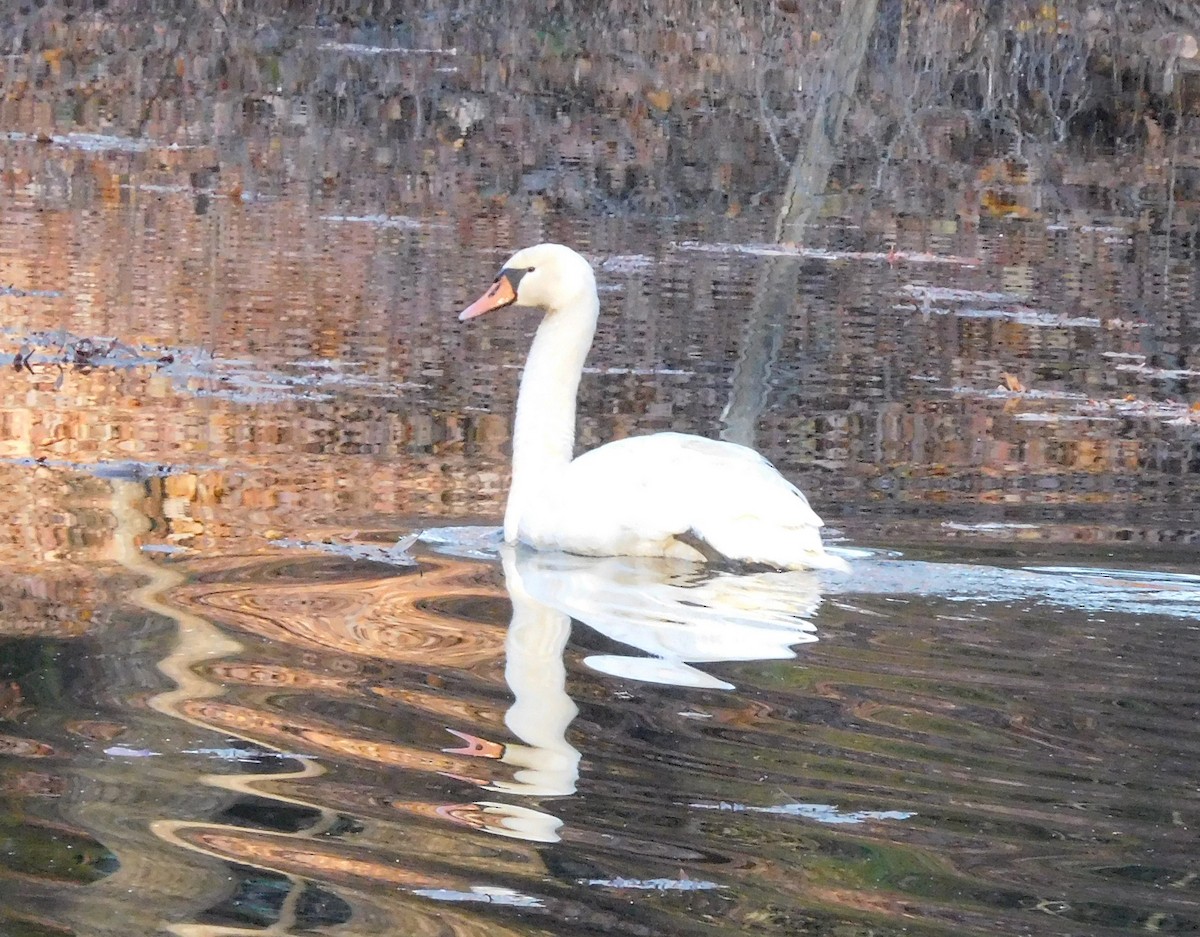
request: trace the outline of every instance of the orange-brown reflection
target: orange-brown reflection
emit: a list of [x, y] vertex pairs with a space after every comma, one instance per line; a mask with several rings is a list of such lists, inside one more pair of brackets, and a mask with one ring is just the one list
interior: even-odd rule
[[188, 843], [236, 862], [348, 884], [358, 879], [413, 888], [430, 887], [440, 883], [439, 879], [408, 866], [404, 866], [345, 847], [335, 842], [324, 844], [311, 840], [300, 840], [261, 833], [246, 833], [225, 827], [208, 827], [201, 825], [175, 826], [174, 834]]
[[224, 661], [210, 665], [208, 673], [225, 686], [245, 686], [289, 689], [304, 692], [319, 692], [324, 694], [353, 692], [353, 688], [346, 679], [270, 663], [242, 661]]
[[[363, 675], [340, 677], [269, 663], [244, 661], [215, 663], [206, 669], [209, 674], [226, 686], [243, 686], [295, 690], [301, 692], [318, 692], [324, 695], [356, 695], [369, 680]], [[368, 692], [382, 699], [418, 709], [433, 715], [439, 715], [449, 720], [471, 725], [500, 723], [496, 709], [442, 693], [406, 687], [371, 685]], [[425, 680], [435, 683], [441, 682], [430, 673]]]
[[48, 744], [31, 739], [4, 734], [0, 734], [0, 755], [28, 758], [45, 758], [55, 755], [55, 749]]
[[464, 770], [464, 760], [441, 755], [424, 748], [400, 745], [383, 740], [348, 737], [344, 726], [329, 725], [323, 726], [264, 710], [232, 706], [211, 702], [185, 704], [183, 711], [189, 716], [205, 724], [288, 751], [299, 749], [308, 754], [358, 760], [381, 766], [435, 773], [452, 773]]
[[110, 555], [113, 522], [109, 508], [112, 493], [107, 483], [31, 466], [0, 465], [0, 502], [5, 508], [0, 526], [0, 605], [6, 612], [0, 620], [0, 635], [74, 638], [107, 624], [112, 610], [106, 606], [110, 583], [121, 568], [112, 563]]
[[[494, 598], [495, 591], [481, 589], [475, 580], [476, 570], [435, 558], [423, 563], [420, 571], [367, 579], [353, 574], [343, 581], [307, 581], [302, 577], [305, 569], [317, 574], [319, 566], [301, 564], [293, 581], [276, 582], [260, 560], [241, 560], [241, 569], [257, 574], [251, 581], [242, 582], [228, 560], [195, 564], [196, 582], [179, 588], [174, 598], [184, 606], [194, 608], [224, 624], [272, 640], [314, 650], [334, 651], [352, 657], [466, 668], [498, 662], [503, 649], [504, 631], [495, 624], [480, 622], [464, 629], [462, 620], [439, 611], [435, 601], [445, 596], [460, 604]], [[215, 581], [205, 581], [206, 566], [221, 572]]]

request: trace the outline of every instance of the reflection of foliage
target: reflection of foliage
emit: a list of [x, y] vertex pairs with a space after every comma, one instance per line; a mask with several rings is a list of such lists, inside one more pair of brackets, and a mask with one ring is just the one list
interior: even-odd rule
[[994, 120], [1018, 130], [1018, 143], [1022, 131], [1049, 127], [1056, 141], [1066, 140], [1071, 119], [1089, 105], [1101, 87], [1090, 80], [1089, 73], [1093, 50], [1093, 35], [1081, 22], [1085, 14], [1078, 10], [1074, 24], [1068, 14], [1068, 8], [1049, 4], [1034, 4], [1019, 12], [1014, 22], [983, 21], [964, 63], [968, 65], [959, 88], [962, 102], [986, 120]]
[[[905, 159], [971, 165], [981, 155], [1016, 155], [1042, 141], [1128, 146], [1170, 129], [1177, 106], [1186, 109], [1200, 62], [1186, 10], [1131, 4], [1099, 12], [1077, 0], [918, 4], [899, 0], [866, 0], [853, 4], [752, 0], [735, 14], [713, 0], [670, 0], [662, 4], [551, 4], [548, 11], [507, 0], [481, 8], [475, 3], [258, 4], [169, 7], [148, 0], [65, 18], [61, 0], [32, 11], [0, 13], [0, 28], [24, 54], [0, 60], [0, 121], [26, 130], [55, 149], [104, 145], [62, 138], [75, 132], [109, 135], [108, 195], [119, 198], [121, 173], [186, 168], [201, 212], [215, 198], [269, 193], [278, 179], [304, 177], [325, 191], [388, 167], [394, 180], [438, 180], [440, 198], [468, 196], [456, 190], [462, 169], [475, 176], [468, 197], [592, 211], [738, 213], [781, 185], [781, 175], [810, 139], [814, 114], [829, 122], [849, 110], [838, 144], [850, 172], [836, 172], [840, 184], [878, 186]], [[847, 11], [872, 36], [866, 61], [850, 70], [837, 45]], [[43, 193], [69, 195], [83, 180], [73, 166], [47, 161]], [[162, 152], [175, 143], [195, 149]]]
[[[643, 85], [741, 98], [760, 113], [763, 132], [787, 158], [820, 92], [838, 25], [840, 4], [758, 0], [733, 17], [725, 3], [672, 1], [652, 8], [628, 2], [572, 9], [559, 5], [534, 16], [522, 3], [405, 5], [381, 0], [329, 12], [327, 5], [268, 3], [234, 10], [215, 5], [190, 5], [185, 12], [148, 1], [66, 18], [56, 2], [30, 13], [9, 12], [0, 22], [12, 45], [34, 54], [10, 57], [1, 67], [7, 100], [49, 99], [77, 121], [91, 113], [128, 134], [146, 129], [176, 107], [195, 118], [219, 103], [231, 104], [235, 120], [288, 122], [310, 106], [323, 122], [374, 125], [405, 115], [416, 134], [429, 132], [428, 116], [452, 105], [440, 99], [481, 83], [462, 79], [475, 71], [495, 91], [539, 88], [563, 100], [627, 93]], [[922, 147], [923, 123], [945, 117], [947, 108], [966, 113], [977, 129], [997, 125], [1019, 135], [1046, 134], [1061, 142], [1078, 129], [1073, 118], [1096, 108], [1140, 109], [1147, 91], [1168, 90], [1170, 82], [1146, 82], [1147, 74], [1175, 68], [1192, 25], [1164, 5], [1121, 5], [1103, 12], [1078, 0], [919, 4], [884, 0], [863, 9], [874, 16], [873, 53], [864, 77], [869, 91], [857, 132]], [[453, 66], [435, 56], [389, 55], [399, 48], [457, 50]], [[1136, 119], [1118, 124], [1126, 134], [1139, 131]], [[340, 47], [312, 54], [322, 42]]]
[[[5, 682], [5, 696], [10, 700], [15, 696], [21, 703], [35, 705], [56, 704], [62, 701], [65, 678], [64, 650], [61, 642], [52, 640], [31, 640], [27, 641], [6, 641], [1, 647], [0, 680]], [[0, 610], [28, 614], [27, 610], [14, 605], [9, 595], [0, 595]], [[49, 620], [44, 630], [52, 634], [56, 623]], [[30, 625], [27, 630], [33, 632], [37, 625]], [[12, 709], [9, 714], [18, 713], [21, 709]]]
[[[212, 920], [227, 921], [234, 920], [246, 926], [267, 927], [280, 921], [285, 903], [295, 903], [289, 913], [305, 925], [305, 929], [330, 926], [346, 923], [351, 917], [351, 907], [342, 899], [330, 891], [318, 888], [311, 883], [298, 883], [285, 876], [256, 869], [237, 881], [236, 889], [219, 904], [208, 909], [205, 915]], [[297, 898], [294, 892], [298, 888], [303, 889]]]
[[[1023, 0], [1005, 4], [966, 3], [912, 4], [883, 0], [878, 7], [871, 60], [863, 76], [870, 94], [860, 98], [851, 129], [860, 139], [885, 140], [889, 157], [899, 148], [928, 158], [929, 132], [990, 137], [1019, 149], [1024, 139], [1047, 137], [1061, 143], [1073, 134], [1096, 133], [1096, 120], [1082, 121], [1084, 114], [1101, 120], [1111, 144], [1140, 140], [1144, 109], [1175, 109], [1173, 70], [1197, 59], [1194, 36], [1177, 31], [1185, 25], [1164, 10], [1135, 7], [1103, 11], [1082, 2], [1045, 3]], [[802, 7], [771, 2], [762, 13], [757, 75], [766, 135], [789, 152], [787, 139], [800, 133], [813, 109], [813, 96], [829, 69], [832, 17], [825, 5]]]
[[115, 856], [90, 837], [59, 827], [46, 827], [29, 823], [0, 822], [0, 840], [7, 846], [0, 854], [0, 866], [12, 873], [33, 876], [42, 880], [84, 884], [97, 881], [115, 870]]

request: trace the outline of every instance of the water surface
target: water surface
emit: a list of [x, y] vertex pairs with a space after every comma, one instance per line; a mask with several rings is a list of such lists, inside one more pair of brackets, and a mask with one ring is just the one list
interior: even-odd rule
[[[1067, 103], [1012, 132], [996, 110], [949, 109], [955, 91], [915, 66], [927, 34], [881, 3], [860, 53], [832, 10], [749, 9], [741, 23], [684, 6], [661, 22], [465, 17], [455, 10], [331, 17], [304, 8], [214, 23], [150, 6], [120, 13], [14, 12], [0, 114], [0, 490], [5, 517], [0, 553], [0, 932], [18, 934], [446, 933], [461, 934], [1103, 934], [1200, 932], [1196, 857], [1200, 485], [1194, 104], [1185, 70], [1175, 115], [1150, 108], [1124, 137], [1086, 131]], [[666, 429], [752, 441], [809, 494], [852, 572], [733, 575], [665, 563], [544, 556], [498, 548], [516, 384], [535, 318], [519, 311], [463, 325], [454, 319], [516, 248], [545, 239], [573, 244], [596, 263], [604, 312], [581, 392], [579, 446]], [[859, 90], [828, 155], [806, 123], [828, 82], [859, 53]], [[1034, 16], [993, 26], [1031, 50], [1076, 36]], [[981, 24], [945, 15], [943, 41]], [[826, 167], [806, 195], [792, 169]]]

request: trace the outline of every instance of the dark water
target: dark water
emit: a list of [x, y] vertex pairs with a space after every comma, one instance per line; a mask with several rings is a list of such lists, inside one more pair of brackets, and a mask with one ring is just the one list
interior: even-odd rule
[[[892, 3], [724, 11], [680, 4], [645, 22], [635, 10], [557, 12], [537, 23], [522, 9], [367, 7], [177, 13], [150, 3], [119, 10], [10, 10], [0, 116], [0, 286], [0, 933], [7, 934], [902, 934], [1185, 934], [1200, 931], [1200, 868], [1196, 860], [1200, 607], [1200, 339], [1195, 75], [1182, 51], [1169, 95], [1151, 59], [1139, 111], [1100, 110], [1134, 86], [1061, 67], [1063, 87], [1029, 89], [1085, 35], [1092, 55], [1117, 55], [1085, 10], [1008, 9], [1012, 23], [962, 3], [920, 23]], [[580, 446], [666, 428], [752, 441], [809, 493], [852, 573], [735, 576], [660, 563], [544, 556], [498, 549], [516, 382], [535, 319], [522, 311], [461, 326], [454, 318], [515, 248], [545, 239], [573, 244], [597, 264], [604, 313], [580, 397]], [[998, 36], [1024, 77], [938, 78], [928, 43], [980, 75]], [[837, 75], [858, 89], [839, 124]]]

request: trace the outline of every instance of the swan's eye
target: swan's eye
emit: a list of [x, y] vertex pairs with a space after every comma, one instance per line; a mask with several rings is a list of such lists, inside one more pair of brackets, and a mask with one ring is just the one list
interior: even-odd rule
[[533, 273], [536, 268], [531, 266], [525, 269], [526, 274], [527, 273]]

